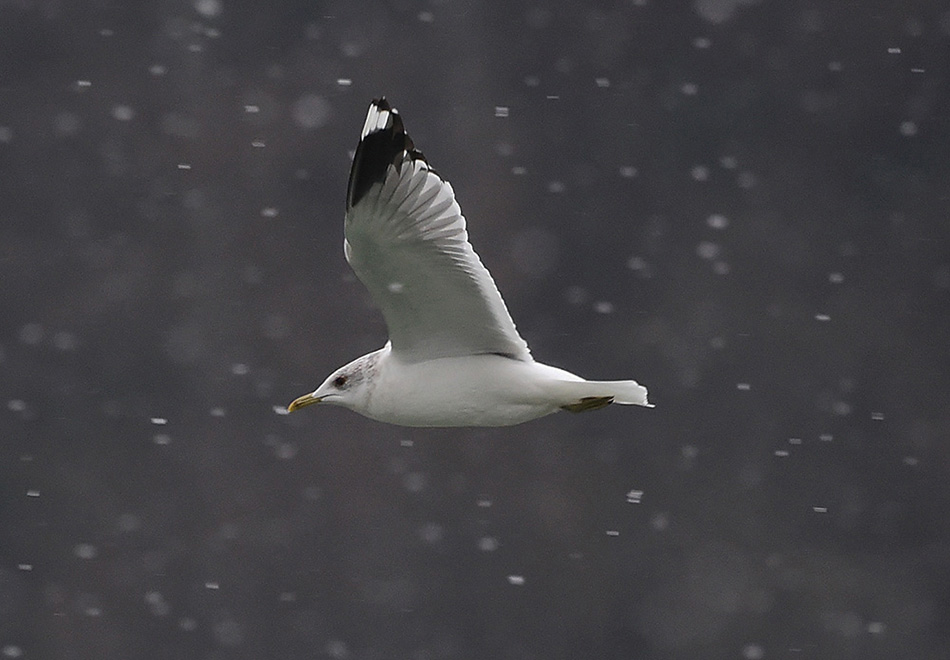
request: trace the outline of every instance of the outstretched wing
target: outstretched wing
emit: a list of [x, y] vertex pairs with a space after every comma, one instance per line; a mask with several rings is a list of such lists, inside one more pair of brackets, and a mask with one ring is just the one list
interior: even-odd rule
[[414, 362], [445, 357], [495, 353], [526, 361], [532, 360], [526, 342], [519, 336], [495, 283], [468, 241], [465, 222], [450, 184], [433, 171], [406, 133], [399, 113], [383, 98], [371, 102], [353, 163], [348, 184], [345, 223], [345, 252], [347, 260], [379, 306], [387, 323], [393, 352], [405, 361]]

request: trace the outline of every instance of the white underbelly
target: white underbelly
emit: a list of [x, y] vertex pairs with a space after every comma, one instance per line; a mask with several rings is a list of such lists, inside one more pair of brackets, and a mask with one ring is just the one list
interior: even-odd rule
[[557, 411], [559, 406], [545, 395], [538, 370], [558, 371], [568, 377], [573, 375], [536, 363], [528, 363], [492, 355], [442, 359], [421, 363], [403, 364], [390, 359], [380, 370], [379, 377], [364, 415], [380, 421], [409, 426], [504, 426], [522, 423]]

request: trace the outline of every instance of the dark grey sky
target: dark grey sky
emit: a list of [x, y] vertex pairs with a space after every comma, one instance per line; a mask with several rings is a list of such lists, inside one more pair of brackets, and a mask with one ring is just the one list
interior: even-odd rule
[[[574, 659], [944, 658], [950, 645], [950, 407], [950, 10], [925, 2], [824, 3], [733, 0], [590, 2], [249, 2], [202, 0], [141, 3], [20, 0], [0, 3], [0, 639], [0, 658], [93, 658]], [[647, 385], [658, 408], [557, 415], [511, 429], [421, 430], [384, 426], [340, 409], [277, 412], [350, 358], [383, 345], [386, 327], [342, 256], [342, 217], [348, 167], [369, 100], [384, 94], [399, 108], [417, 145], [454, 187], [475, 244], [537, 358], [593, 378], [636, 378]]]

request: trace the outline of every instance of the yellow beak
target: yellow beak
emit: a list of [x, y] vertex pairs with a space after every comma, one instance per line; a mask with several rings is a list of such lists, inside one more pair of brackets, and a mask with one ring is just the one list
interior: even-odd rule
[[296, 410], [313, 404], [320, 403], [323, 397], [316, 397], [311, 394], [306, 394], [294, 400], [287, 408], [288, 412], [292, 412]]

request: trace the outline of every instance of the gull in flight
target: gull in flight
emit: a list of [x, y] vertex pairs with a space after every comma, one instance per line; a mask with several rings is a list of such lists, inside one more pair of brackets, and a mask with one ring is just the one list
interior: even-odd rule
[[578, 412], [600, 409], [612, 403], [649, 406], [646, 388], [633, 381], [589, 381], [567, 371], [534, 361], [524, 339], [519, 335], [495, 283], [468, 241], [466, 224], [450, 184], [439, 176], [413, 144], [396, 109], [383, 98], [371, 102], [352, 165], [347, 189], [344, 237], [345, 257], [382, 312], [390, 335], [386, 346], [337, 369], [314, 391], [297, 398], [287, 407], [290, 412], [316, 403], [337, 404], [380, 422], [419, 427], [502, 426], [518, 424], [562, 410]]

